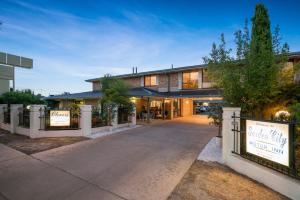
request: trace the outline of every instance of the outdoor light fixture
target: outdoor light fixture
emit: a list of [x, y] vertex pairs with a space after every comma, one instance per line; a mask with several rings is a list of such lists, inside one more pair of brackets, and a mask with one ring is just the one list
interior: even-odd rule
[[136, 103], [136, 98], [135, 97], [131, 97], [130, 100], [132, 103]]
[[284, 116], [289, 117], [290, 115], [290, 113], [289, 112], [284, 110], [279, 110], [281, 111], [277, 111], [275, 114], [275, 117], [278, 118], [281, 116]]

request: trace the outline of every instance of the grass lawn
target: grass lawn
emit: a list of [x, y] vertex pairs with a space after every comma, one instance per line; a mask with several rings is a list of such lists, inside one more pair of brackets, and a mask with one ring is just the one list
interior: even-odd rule
[[267, 187], [244, 176], [237, 173], [231, 169], [225, 166], [221, 165], [217, 163], [208, 162], [196, 161], [191, 167], [169, 197], [168, 200], [215, 200], [219, 199], [238, 200], [246, 199], [251, 200], [264, 200], [268, 199], [277, 200], [288, 199], [287, 197], [283, 196]]
[[12, 134], [7, 131], [0, 129], [0, 143], [4, 144], [12, 148], [22, 152], [26, 154], [32, 154], [51, 149], [66, 145], [72, 144], [78, 142], [86, 140], [88, 140], [88, 138], [82, 137], [64, 137], [42, 138], [38, 138], [32, 139], [28, 137], [16, 134]]

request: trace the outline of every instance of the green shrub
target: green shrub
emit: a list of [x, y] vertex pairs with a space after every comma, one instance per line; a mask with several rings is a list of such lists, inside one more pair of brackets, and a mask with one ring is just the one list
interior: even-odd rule
[[40, 98], [43, 96], [39, 95], [34, 95], [34, 93], [30, 90], [25, 90], [23, 91], [6, 92], [0, 96], [0, 103], [5, 104], [22, 104], [26, 105], [35, 104], [42, 104], [46, 103]]

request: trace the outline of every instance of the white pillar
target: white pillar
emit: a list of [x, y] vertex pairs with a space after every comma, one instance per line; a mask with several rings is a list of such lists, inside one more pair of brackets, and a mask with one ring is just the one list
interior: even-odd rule
[[28, 135], [32, 138], [34, 138], [39, 134], [39, 130], [41, 129], [41, 120], [40, 115], [43, 114], [44, 114], [45, 105], [30, 105], [30, 135]]
[[21, 104], [11, 104], [10, 109], [10, 132], [12, 133], [16, 133], [16, 128], [19, 124], [19, 112], [24, 112], [21, 110], [19, 110], [23, 108], [23, 105]]
[[3, 123], [4, 121], [4, 109], [8, 108], [7, 107], [7, 104], [0, 104], [0, 123]]
[[90, 105], [81, 105], [80, 108], [80, 127], [83, 134], [83, 136], [87, 136], [91, 135], [92, 129], [92, 121], [91, 123], [92, 117], [92, 106]]
[[[232, 131], [233, 127], [233, 120], [235, 120], [231, 117], [234, 115], [235, 112], [235, 116], [239, 117], [240, 115], [241, 108], [235, 107], [223, 107], [223, 113], [222, 132], [222, 154], [223, 160], [226, 164], [227, 158], [230, 155], [234, 149], [234, 132]], [[235, 121], [238, 125], [239, 128], [240, 123], [240, 119], [236, 117]], [[235, 144], [236, 144], [236, 148], [238, 151], [239, 153], [239, 141], [236, 141]]]
[[111, 122], [112, 125], [113, 130], [115, 128], [117, 128], [118, 124], [118, 106], [117, 106], [113, 109], [114, 115], [112, 119], [112, 124]]
[[133, 109], [133, 111], [131, 117], [131, 125], [135, 126], [136, 124], [136, 107], [134, 104]]

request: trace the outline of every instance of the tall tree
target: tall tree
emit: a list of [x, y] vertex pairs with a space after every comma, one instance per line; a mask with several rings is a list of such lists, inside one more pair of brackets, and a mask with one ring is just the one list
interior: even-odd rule
[[239, 30], [234, 33], [235, 37], [236, 49], [237, 47], [236, 52], [236, 59], [239, 60], [243, 59], [244, 58], [243, 53], [243, 43], [242, 32], [243, 31]]
[[276, 26], [273, 33], [273, 39], [272, 37], [273, 41], [272, 40], [273, 44], [273, 50], [274, 54], [278, 55], [279, 54], [281, 53], [281, 39], [282, 39], [280, 35], [280, 29], [279, 25], [276, 25]]
[[[212, 81], [215, 82], [216, 86], [223, 89], [223, 96], [226, 104], [242, 107], [242, 111], [254, 113], [261, 115], [267, 106], [276, 101], [276, 95], [281, 94], [280, 76], [284, 78], [282, 71], [289, 76], [285, 69], [287, 54], [289, 49], [287, 44], [281, 45], [281, 38], [279, 32], [279, 25], [274, 31], [274, 36], [273, 40], [270, 28], [270, 22], [267, 9], [262, 4], [258, 4], [255, 9], [255, 13], [252, 19], [252, 34], [248, 28], [248, 22], [246, 18], [244, 28], [235, 32], [236, 54], [236, 59], [230, 57], [232, 51], [226, 49], [224, 34], [221, 35], [221, 42], [218, 46], [214, 43], [209, 57], [205, 57], [204, 61], [208, 66], [208, 71]], [[280, 53], [276, 55], [275, 50]]]
[[250, 47], [249, 58], [249, 66], [246, 67], [245, 85], [246, 95], [251, 109], [262, 110], [265, 106], [265, 105], [271, 101], [272, 96], [276, 91], [276, 79], [278, 72], [278, 68], [273, 62], [273, 53], [272, 36], [270, 28], [270, 22], [268, 12], [263, 4], [256, 5], [254, 17], [252, 19], [252, 30]]
[[242, 39], [243, 43], [243, 58], [245, 58], [249, 55], [250, 47], [250, 34], [248, 26], [248, 20], [246, 17], [243, 31]]

